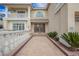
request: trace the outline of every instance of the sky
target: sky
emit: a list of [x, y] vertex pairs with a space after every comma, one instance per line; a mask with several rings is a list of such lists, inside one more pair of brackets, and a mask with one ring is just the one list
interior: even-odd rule
[[47, 7], [47, 3], [32, 3], [32, 8], [39, 9], [45, 9]]
[[5, 11], [5, 6], [4, 5], [0, 5], [0, 10], [1, 12]]

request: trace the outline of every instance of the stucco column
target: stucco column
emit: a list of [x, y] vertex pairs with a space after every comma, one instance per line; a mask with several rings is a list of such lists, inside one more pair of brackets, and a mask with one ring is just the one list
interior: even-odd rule
[[31, 10], [30, 12], [30, 7], [28, 7], [28, 18], [30, 18], [30, 14]]
[[27, 22], [28, 27], [27, 25], [29, 32], [31, 29], [31, 27], [30, 16], [31, 9], [29, 5], [28, 8], [28, 24]]
[[8, 30], [8, 24], [7, 20], [4, 20], [3, 23], [4, 30]]

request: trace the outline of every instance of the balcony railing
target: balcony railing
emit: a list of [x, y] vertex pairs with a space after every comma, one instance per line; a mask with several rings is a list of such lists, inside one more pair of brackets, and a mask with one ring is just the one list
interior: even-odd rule
[[14, 13], [16, 14], [8, 14], [8, 18], [24, 18], [28, 17], [27, 14], [18, 14]]
[[22, 43], [22, 42], [26, 40], [27, 42], [27, 40], [30, 36], [30, 33], [26, 31], [1, 31], [0, 34], [0, 55], [9, 55], [7, 54], [11, 53], [11, 51], [15, 49], [16, 47], [19, 48], [17, 46]]
[[24, 13], [26, 14], [18, 14], [15, 13], [11, 14], [7, 14], [7, 18], [3, 18], [6, 20], [28, 20], [28, 14]]

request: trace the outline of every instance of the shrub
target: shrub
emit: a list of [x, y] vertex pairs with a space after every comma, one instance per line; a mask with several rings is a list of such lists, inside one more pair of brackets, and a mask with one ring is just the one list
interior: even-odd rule
[[59, 34], [56, 32], [50, 32], [48, 33], [49, 37], [54, 38]]
[[59, 41], [59, 37], [58, 38], [57, 36], [53, 38], [57, 41]]
[[61, 36], [61, 38], [65, 40], [69, 45], [71, 45], [72, 48], [79, 48], [79, 36], [78, 32], [69, 32], [67, 33], [63, 33]]
[[51, 32], [49, 32], [48, 35], [50, 37], [52, 37], [53, 33]]

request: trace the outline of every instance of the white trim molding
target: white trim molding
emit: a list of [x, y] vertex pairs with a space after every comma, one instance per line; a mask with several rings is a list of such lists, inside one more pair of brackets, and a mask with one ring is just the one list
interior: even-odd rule
[[55, 8], [55, 14], [61, 9], [64, 4], [65, 3], [57, 3], [56, 7]]

